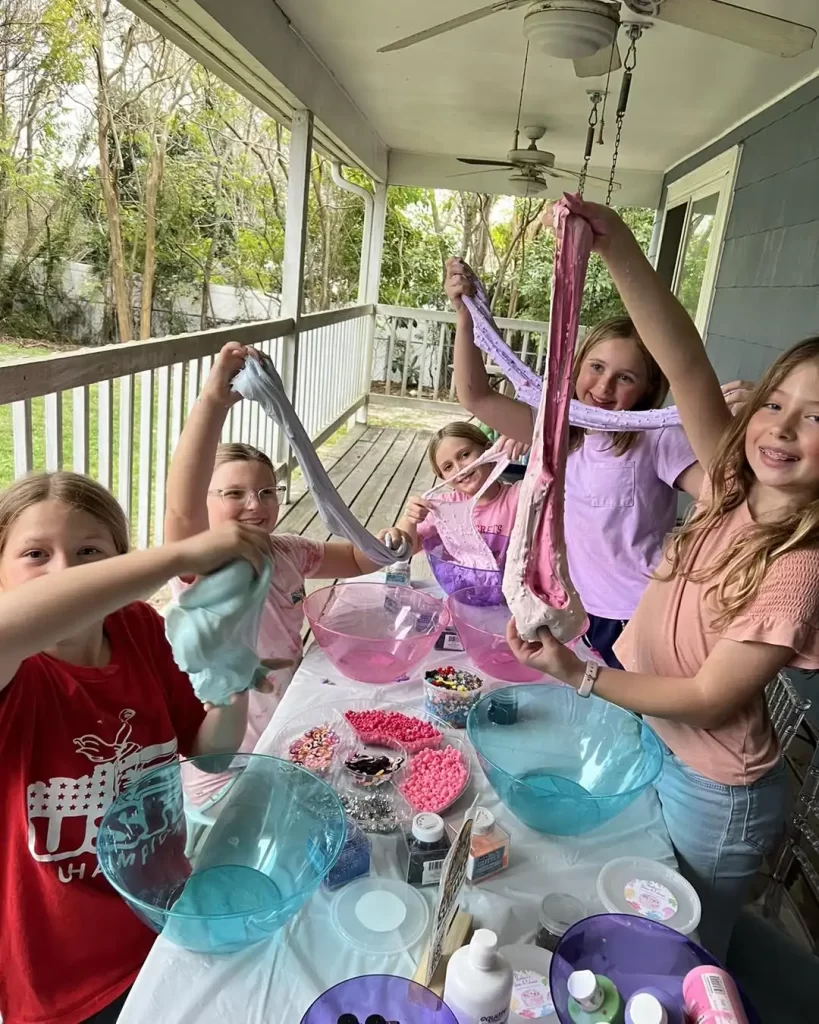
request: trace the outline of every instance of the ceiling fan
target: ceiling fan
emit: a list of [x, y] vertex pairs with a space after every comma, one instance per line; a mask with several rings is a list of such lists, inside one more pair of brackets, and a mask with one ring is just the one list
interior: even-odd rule
[[813, 28], [754, 11], [720, 0], [622, 0], [526, 0], [499, 0], [488, 5], [397, 41], [379, 49], [380, 53], [402, 49], [504, 11], [526, 6], [522, 29], [530, 43], [554, 57], [572, 59], [578, 77], [594, 77], [618, 69], [622, 63], [616, 41], [621, 21], [621, 7], [635, 14], [709, 34], [781, 57], [795, 56], [812, 48], [817, 33]]
[[[481, 169], [448, 176], [454, 178], [483, 173], [492, 173], [509, 170], [515, 172], [507, 177], [511, 193], [526, 197], [542, 193], [550, 188], [550, 179], [557, 178], [577, 179], [580, 173], [555, 166], [555, 154], [537, 148], [537, 142], [545, 133], [544, 126], [524, 126], [522, 132], [530, 141], [528, 148], [518, 149], [518, 132], [516, 131], [513, 149], [508, 152], [506, 161], [475, 159], [477, 158], [458, 158], [458, 162]], [[607, 180], [588, 175], [587, 180], [607, 184]], [[619, 188], [619, 183], [613, 186]]]

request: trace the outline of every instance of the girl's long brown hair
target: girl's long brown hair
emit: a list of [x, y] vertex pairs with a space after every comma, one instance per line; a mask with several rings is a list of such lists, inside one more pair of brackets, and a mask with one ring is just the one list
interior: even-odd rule
[[716, 611], [713, 628], [724, 628], [753, 600], [770, 566], [787, 552], [819, 545], [819, 497], [801, 508], [791, 510], [775, 521], [759, 522], [742, 531], [735, 541], [713, 557], [708, 565], [695, 570], [693, 564], [703, 538], [709, 531], [718, 527], [723, 517], [746, 501], [755, 478], [745, 454], [746, 433], [751, 419], [790, 373], [805, 362], [819, 361], [819, 340], [819, 336], [802, 341], [783, 354], [772, 364], [726, 432], [709, 469], [710, 493], [707, 499], [694, 505], [684, 524], [672, 533], [667, 549], [667, 570], [656, 576], [665, 580], [677, 574], [692, 582], [706, 582], [719, 579], [706, 591], [706, 599], [713, 601]]
[[[636, 410], [659, 408], [668, 394], [669, 384], [658, 365], [641, 340], [630, 317], [618, 316], [601, 321], [588, 331], [576, 353], [573, 368], [573, 380], [576, 384], [583, 362], [597, 345], [610, 338], [630, 339], [635, 342], [646, 365], [647, 377], [647, 387], [645, 392], [633, 407]], [[618, 458], [629, 451], [640, 438], [639, 432], [620, 431], [612, 434], [610, 448]], [[581, 428], [571, 427], [569, 435], [569, 452], [574, 451], [582, 447], [586, 432]]]

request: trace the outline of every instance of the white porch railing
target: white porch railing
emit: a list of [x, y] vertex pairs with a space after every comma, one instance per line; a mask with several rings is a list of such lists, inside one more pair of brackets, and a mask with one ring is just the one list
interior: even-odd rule
[[[186, 418], [221, 347], [230, 339], [262, 349], [281, 368], [289, 345], [295, 358], [295, 406], [313, 441], [319, 445], [364, 404], [370, 383], [365, 367], [368, 331], [375, 309], [366, 305], [302, 317], [297, 342], [294, 320], [285, 318], [166, 338], [103, 347], [36, 359], [22, 359], [0, 365], [0, 449], [6, 458], [4, 486], [8, 483], [9, 439], [11, 443], [14, 477], [35, 469], [56, 470], [66, 468], [91, 475], [113, 491], [131, 520], [135, 542], [143, 547], [162, 540], [167, 467]], [[278, 427], [270, 422], [257, 405], [243, 401], [234, 406], [224, 427], [223, 440], [243, 441], [259, 447], [276, 459], [275, 452], [285, 452]], [[286, 477], [288, 484], [292, 461], [286, 459]]]
[[[372, 371], [373, 385], [382, 389], [384, 394], [405, 397], [455, 401], [455, 387], [452, 371], [452, 359], [456, 313], [447, 311], [425, 310], [379, 304], [376, 308], [376, 328]], [[496, 322], [506, 341], [517, 355], [539, 375], [543, 373], [549, 326], [547, 322], [499, 318]], [[502, 376], [487, 357], [485, 362], [491, 375]]]
[[[167, 470], [183, 426], [221, 347], [229, 340], [259, 347], [271, 357], [284, 376], [284, 366], [295, 366], [291, 392], [297, 412], [317, 447], [365, 404], [371, 389], [406, 399], [454, 400], [452, 365], [455, 313], [401, 307], [362, 305], [349, 308], [307, 315], [300, 319], [297, 339], [294, 320], [283, 318], [165, 338], [121, 344], [0, 364], [0, 488], [27, 471], [69, 469], [91, 475], [114, 492], [131, 520], [135, 542], [140, 546], [162, 542]], [[278, 427], [269, 421], [257, 405], [243, 401], [232, 407], [221, 438], [252, 444], [270, 454], [288, 485], [293, 461]], [[508, 343], [533, 370], [542, 374], [547, 342], [548, 323], [501, 319], [497, 321]]]

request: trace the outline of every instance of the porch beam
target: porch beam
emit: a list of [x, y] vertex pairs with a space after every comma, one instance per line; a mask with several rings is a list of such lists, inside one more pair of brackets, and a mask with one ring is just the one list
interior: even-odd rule
[[305, 108], [313, 110], [317, 121], [316, 138], [323, 149], [348, 163], [360, 166], [377, 180], [387, 180], [387, 148], [356, 105], [316, 54], [304, 43], [274, 0], [242, 0], [241, 4], [221, 0], [121, 0], [130, 9], [277, 120], [284, 121], [296, 110]]
[[[282, 266], [281, 308], [283, 315], [292, 319], [294, 326], [292, 335], [284, 338], [281, 364], [278, 368], [285, 391], [294, 407], [296, 406], [296, 388], [298, 376], [299, 346], [304, 299], [305, 256], [307, 243], [308, 208], [312, 157], [314, 116], [310, 110], [302, 109], [294, 112], [291, 127], [284, 247]], [[289, 502], [291, 475], [288, 438], [283, 430], [278, 433], [275, 456], [276, 463], [286, 463], [285, 492], [284, 500]]]

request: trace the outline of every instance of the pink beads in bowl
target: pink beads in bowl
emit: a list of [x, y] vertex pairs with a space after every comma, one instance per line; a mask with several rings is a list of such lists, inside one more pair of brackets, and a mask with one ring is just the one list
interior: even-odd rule
[[344, 712], [344, 717], [362, 740], [368, 743], [382, 743], [388, 741], [396, 741], [411, 754], [426, 748], [437, 748], [442, 742], [442, 734], [436, 726], [422, 718], [397, 711], [373, 710], [348, 710]]
[[398, 788], [412, 808], [414, 813], [423, 812], [441, 813], [454, 803], [465, 790], [470, 777], [469, 763], [461, 744], [454, 741], [438, 749], [422, 750], [411, 758], [404, 778]]
[[338, 584], [315, 591], [304, 600], [303, 609], [318, 643], [334, 666], [347, 677], [361, 682], [388, 683], [410, 674], [430, 652], [441, 632], [449, 624], [449, 613], [441, 600], [409, 587], [364, 582]]

